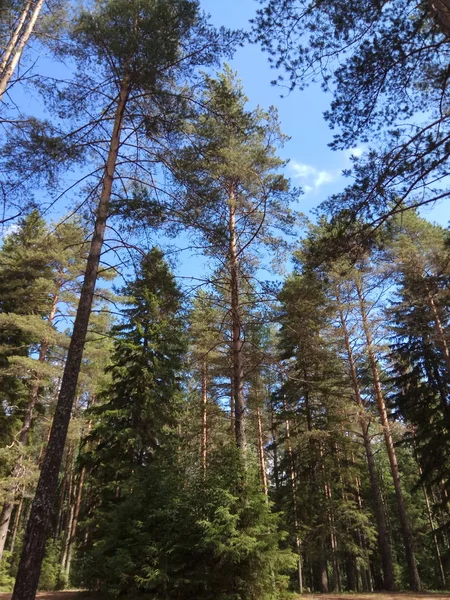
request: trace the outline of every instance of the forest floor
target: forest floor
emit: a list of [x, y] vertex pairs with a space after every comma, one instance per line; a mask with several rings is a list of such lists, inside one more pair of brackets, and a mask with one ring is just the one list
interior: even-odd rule
[[422, 593], [407, 593], [403, 592], [383, 594], [374, 593], [372, 594], [359, 594], [355, 592], [350, 594], [303, 594], [303, 596], [297, 596], [298, 600], [302, 598], [309, 600], [391, 600], [402, 600], [403, 597], [406, 600], [426, 600], [427, 598], [430, 600], [450, 600], [450, 594], [440, 593], [427, 594], [426, 592]]
[[[347, 594], [312, 594], [308, 593], [301, 596], [297, 596], [298, 600], [302, 599], [305, 600], [403, 600], [450, 600], [450, 593], [383, 593], [361, 594], [357, 593]], [[87, 593], [74, 590], [69, 591], [47, 592], [39, 592], [36, 597], [37, 600], [87, 600]], [[8, 593], [0, 593], [0, 600], [10, 600], [12, 594]]]

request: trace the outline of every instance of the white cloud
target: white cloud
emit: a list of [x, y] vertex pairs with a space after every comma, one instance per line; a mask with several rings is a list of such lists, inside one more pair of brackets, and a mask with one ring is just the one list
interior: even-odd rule
[[295, 161], [291, 161], [289, 164], [294, 178], [302, 180], [302, 186], [305, 193], [310, 193], [316, 190], [322, 186], [330, 183], [338, 179], [339, 173], [332, 171], [320, 170], [311, 165]]
[[0, 240], [4, 240], [5, 239], [10, 235], [17, 232], [19, 229], [19, 225], [15, 224], [10, 224], [12, 225], [2, 227], [0, 230]]
[[348, 159], [352, 156], [356, 157], [357, 158], [361, 157], [365, 151], [365, 147], [363, 146], [357, 146], [353, 148], [348, 149], [350, 150], [345, 151], [346, 158]]

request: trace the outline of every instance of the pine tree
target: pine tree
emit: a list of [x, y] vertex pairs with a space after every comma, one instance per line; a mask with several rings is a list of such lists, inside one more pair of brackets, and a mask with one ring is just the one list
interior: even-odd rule
[[245, 324], [242, 305], [243, 281], [249, 273], [249, 254], [253, 259], [258, 244], [276, 245], [275, 232], [277, 228], [286, 231], [293, 223], [293, 216], [287, 207], [292, 198], [287, 180], [277, 172], [284, 162], [276, 156], [276, 149], [284, 142], [284, 136], [280, 133], [275, 109], [265, 112], [260, 109], [249, 111], [245, 107], [247, 100], [234, 74], [227, 68], [217, 79], [207, 78], [203, 102], [205, 109], [199, 113], [190, 126], [192, 144], [177, 154], [173, 162], [174, 175], [184, 193], [182, 213], [187, 215], [186, 224], [206, 243], [207, 253], [217, 259], [228, 282], [231, 329], [232, 391], [235, 419], [236, 443], [244, 454], [246, 448], [244, 374], [243, 356]]
[[[91, 191], [98, 199], [87, 265], [51, 433], [28, 525], [14, 593], [14, 600], [24, 600], [35, 594], [40, 566], [45, 547], [60, 467], [79, 373], [102, 251], [107, 220], [112, 211], [111, 198], [119, 164], [135, 168], [138, 163], [130, 159], [121, 131], [128, 126], [134, 131], [143, 131], [147, 140], [158, 139], [158, 128], [174, 130], [171, 121], [153, 120], [151, 107], [173, 108], [179, 96], [173, 93], [180, 72], [187, 73], [198, 64], [211, 62], [220, 45], [217, 35], [207, 27], [199, 16], [197, 3], [186, 0], [170, 2], [111, 0], [107, 2], [97, 2], [91, 12], [83, 12], [75, 21], [72, 35], [73, 51], [80, 67], [76, 84], [57, 96], [61, 110], [71, 107], [67, 112], [75, 117], [90, 115], [87, 121], [78, 126], [75, 133], [65, 137], [72, 150], [66, 153], [67, 142], [61, 143], [61, 136], [40, 136], [39, 140], [45, 139], [54, 164], [80, 155], [80, 148], [89, 148], [85, 134], [95, 140], [97, 128], [106, 125], [108, 130], [108, 143], [100, 145], [100, 156], [105, 157], [96, 174], [101, 173], [101, 181], [96, 181]], [[81, 80], [92, 92], [86, 95], [84, 87], [80, 100], [80, 89], [77, 84]], [[133, 106], [139, 113], [141, 127], [136, 128]], [[92, 108], [100, 109], [99, 117], [92, 120]], [[133, 157], [142, 153], [142, 148], [134, 148]], [[124, 161], [119, 158], [121, 151], [129, 159]], [[147, 159], [154, 160], [154, 153], [146, 153]], [[141, 177], [148, 183], [148, 170], [144, 167], [146, 175]], [[98, 76], [95, 84], [88, 71]], [[138, 182], [139, 177], [133, 176], [131, 181]], [[100, 85], [102, 81], [108, 84], [104, 87]], [[103, 131], [100, 139], [106, 139]], [[31, 136], [31, 144], [37, 140]]]

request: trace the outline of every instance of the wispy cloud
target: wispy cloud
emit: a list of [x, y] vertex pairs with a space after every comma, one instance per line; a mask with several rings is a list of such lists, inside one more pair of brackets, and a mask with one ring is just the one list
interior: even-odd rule
[[17, 232], [19, 229], [19, 225], [16, 224], [12, 224], [5, 227], [0, 228], [0, 240], [4, 240], [5, 239], [10, 235]]
[[289, 165], [293, 174], [293, 178], [301, 180], [302, 186], [305, 193], [311, 193], [324, 185], [334, 182], [339, 176], [339, 172], [322, 170], [318, 169], [311, 165], [295, 161], [291, 161]]
[[365, 146], [356, 146], [345, 151], [345, 155], [348, 160], [352, 156], [358, 158], [362, 156], [365, 150]]

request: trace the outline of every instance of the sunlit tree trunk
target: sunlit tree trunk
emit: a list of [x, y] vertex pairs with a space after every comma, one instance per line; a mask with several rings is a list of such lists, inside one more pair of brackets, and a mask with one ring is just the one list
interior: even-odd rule
[[13, 594], [13, 600], [33, 600], [37, 589], [42, 561], [44, 556], [46, 539], [48, 535], [57, 488], [58, 479], [75, 395], [97, 278], [110, 202], [113, 183], [120, 143], [120, 136], [129, 90], [129, 80], [125, 79], [121, 84], [117, 103], [114, 123], [99, 202], [96, 215], [96, 220], [77, 312], [51, 431], [36, 492], [26, 530], [23, 547]]
[[[299, 534], [299, 522], [297, 496], [297, 484], [296, 479], [294, 457], [292, 447], [290, 431], [290, 423], [288, 417], [285, 420], [285, 433], [287, 449], [289, 460], [289, 475], [291, 482], [292, 500], [293, 506], [296, 548], [298, 556], [298, 576], [299, 592], [303, 594], [303, 576], [302, 553], [302, 546]], [[283, 398], [283, 406], [286, 413], [287, 407], [285, 398]]]
[[391, 433], [391, 429], [381, 384], [377, 361], [374, 350], [372, 336], [368, 320], [366, 306], [361, 287], [357, 280], [356, 287], [359, 300], [359, 304], [364, 332], [366, 340], [366, 349], [371, 369], [374, 391], [383, 428], [384, 437], [387, 450], [396, 497], [399, 516], [409, 573], [409, 582], [411, 590], [420, 591], [420, 579], [414, 552], [412, 534], [402, 489], [396, 453]]
[[239, 263], [236, 230], [236, 202], [233, 188], [230, 186], [229, 203], [229, 233], [230, 237], [229, 246], [229, 254], [231, 277], [231, 304], [232, 348], [233, 380], [234, 403], [235, 419], [235, 429], [236, 443], [244, 456], [246, 449], [245, 410], [244, 385], [243, 360], [243, 345], [241, 312], [239, 292]]
[[38, 0], [34, 2], [27, 2], [24, 10], [21, 15], [17, 26], [13, 34], [2, 58], [0, 66], [0, 101], [6, 90], [12, 76], [18, 64], [24, 49], [32, 33], [38, 17], [45, 0]]
[[207, 439], [208, 435], [207, 424], [207, 404], [208, 400], [207, 391], [207, 368], [206, 359], [202, 358], [201, 377], [201, 429], [201, 461], [203, 477], [204, 479], [206, 477], [207, 459]]
[[395, 587], [393, 564], [388, 531], [382, 497], [380, 483], [372, 450], [369, 429], [370, 420], [368, 417], [365, 405], [362, 398], [357, 371], [346, 320], [344, 314], [342, 301], [339, 286], [335, 286], [338, 313], [350, 370], [350, 374], [356, 403], [358, 410], [359, 419], [368, 468], [373, 503], [378, 532], [379, 546], [383, 570], [383, 578], [384, 588], [388, 591], [393, 591]]
[[259, 464], [262, 484], [264, 493], [267, 498], [268, 495], [268, 484], [266, 466], [265, 456], [264, 449], [264, 443], [262, 425], [261, 412], [259, 407], [257, 407], [256, 412], [257, 417], [258, 435], [258, 448]]

